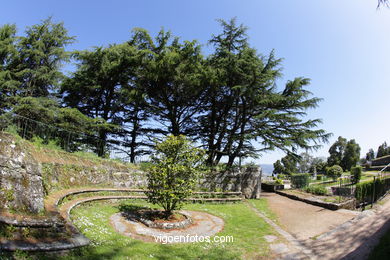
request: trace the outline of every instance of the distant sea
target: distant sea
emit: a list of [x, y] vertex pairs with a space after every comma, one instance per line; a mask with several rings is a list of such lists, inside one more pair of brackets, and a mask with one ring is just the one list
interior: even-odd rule
[[273, 164], [260, 164], [261, 168], [262, 166], [263, 175], [272, 175], [273, 169], [274, 169]]

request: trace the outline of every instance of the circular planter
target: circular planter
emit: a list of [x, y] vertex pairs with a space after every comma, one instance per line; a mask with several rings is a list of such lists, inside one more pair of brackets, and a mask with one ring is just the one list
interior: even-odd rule
[[122, 213], [125, 217], [136, 220], [136, 221], [140, 222], [148, 227], [152, 228], [161, 229], [167, 229], [165, 230], [172, 229], [182, 229], [187, 227], [191, 225], [193, 222], [192, 218], [187, 214], [184, 212], [177, 212], [180, 214], [184, 216], [184, 220], [179, 221], [175, 222], [155, 222], [151, 220], [145, 218], [139, 214], [132, 212], [125, 212], [127, 213]]

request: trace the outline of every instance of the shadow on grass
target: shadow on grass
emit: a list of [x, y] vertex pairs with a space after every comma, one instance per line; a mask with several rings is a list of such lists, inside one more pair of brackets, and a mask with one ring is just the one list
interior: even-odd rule
[[135, 211], [150, 209], [149, 207], [142, 206], [136, 205], [122, 204], [118, 206], [119, 211], [123, 213], [132, 212], [137, 212]]

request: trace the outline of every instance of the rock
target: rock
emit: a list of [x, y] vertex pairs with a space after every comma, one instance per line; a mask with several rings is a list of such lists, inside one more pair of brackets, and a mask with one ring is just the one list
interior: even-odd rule
[[270, 243], [274, 242], [277, 238], [276, 236], [271, 235], [268, 235], [264, 236], [265, 240]]
[[282, 254], [288, 252], [289, 252], [289, 250], [286, 244], [282, 243], [277, 243], [279, 244], [271, 244], [270, 246], [271, 250], [278, 254]]
[[42, 183], [42, 171], [40, 165], [27, 150], [23, 145], [23, 142], [19, 143], [15, 143], [15, 138], [11, 135], [3, 133], [0, 133], [1, 138], [0, 147], [0, 206], [6, 209], [10, 209], [18, 211], [26, 211], [32, 213], [37, 213], [43, 210], [44, 206], [44, 191]]

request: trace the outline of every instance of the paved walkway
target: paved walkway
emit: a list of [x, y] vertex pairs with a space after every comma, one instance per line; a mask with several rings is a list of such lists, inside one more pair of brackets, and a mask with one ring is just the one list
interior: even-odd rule
[[[390, 230], [390, 197], [383, 206], [379, 206], [374, 210], [368, 210], [360, 213], [355, 211], [343, 210], [332, 211], [291, 199], [272, 193], [264, 193], [261, 195], [266, 198], [272, 211], [277, 214], [281, 227], [294, 237], [297, 240], [288, 240], [306, 250], [306, 255], [313, 259], [335, 260], [338, 259], [354, 259], [358, 260], [367, 258], [371, 250], [378, 244], [380, 237], [384, 235], [387, 230]], [[285, 259], [295, 259], [294, 257], [290, 258]]]
[[261, 195], [267, 199], [269, 207], [277, 216], [281, 227], [290, 233], [296, 238], [300, 240], [304, 240], [316, 237], [335, 228], [340, 225], [356, 217], [360, 213], [355, 211], [345, 210], [340, 210], [334, 211], [299, 201], [290, 199], [284, 196], [279, 195], [275, 193], [271, 193], [263, 192]]
[[306, 246], [310, 247], [315, 254], [320, 259], [355, 259], [353, 260], [367, 259], [372, 249], [378, 244], [380, 239], [390, 228], [390, 199], [387, 199], [387, 202], [382, 206], [378, 207], [374, 210], [365, 211], [356, 218], [340, 226], [331, 232], [320, 237], [316, 240], [312, 241], [306, 241]]

